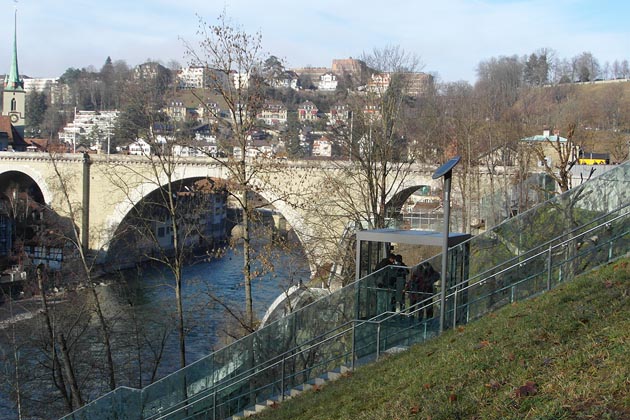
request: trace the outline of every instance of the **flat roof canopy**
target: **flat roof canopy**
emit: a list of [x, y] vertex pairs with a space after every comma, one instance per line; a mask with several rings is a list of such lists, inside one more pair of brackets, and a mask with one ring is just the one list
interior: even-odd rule
[[[396, 229], [374, 229], [372, 230], [365, 230], [356, 232], [357, 242], [362, 241], [389, 243], [399, 243], [417, 245], [438, 246], [442, 246], [443, 242], [444, 233], [435, 231], [406, 230]], [[450, 232], [448, 242], [449, 247], [455, 246], [471, 237], [470, 234]]]

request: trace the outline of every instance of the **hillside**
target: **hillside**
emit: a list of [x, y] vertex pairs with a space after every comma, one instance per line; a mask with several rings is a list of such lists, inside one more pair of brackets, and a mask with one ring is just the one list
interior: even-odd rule
[[269, 409], [254, 418], [279, 420], [386, 419], [423, 419], [427, 420], [480, 419], [630, 419], [630, 259], [624, 259], [577, 279], [535, 299], [514, 304], [469, 325], [447, 333], [442, 337], [389, 358], [380, 363], [362, 367], [346, 377]]

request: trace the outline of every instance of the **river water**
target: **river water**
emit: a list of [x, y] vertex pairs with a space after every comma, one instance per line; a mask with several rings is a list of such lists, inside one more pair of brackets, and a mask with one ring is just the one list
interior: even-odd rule
[[[223, 346], [225, 331], [229, 334], [234, 323], [226, 313], [223, 303], [234, 311], [244, 310], [243, 259], [241, 250], [227, 249], [220, 258], [214, 258], [184, 268], [183, 295], [187, 328], [186, 355], [188, 364]], [[129, 308], [134, 307], [133, 318], [148, 331], [147, 336], [154, 332], [153, 338], [164, 336], [164, 351], [155, 373], [154, 380], [174, 371], [179, 367], [179, 351], [177, 334], [171, 321], [175, 312], [174, 292], [172, 288], [172, 277], [166, 269], [158, 267], [143, 268], [142, 273], [126, 271], [123, 278], [104, 279], [104, 285], [97, 288], [107, 312], [111, 315], [119, 314], [120, 318], [117, 322], [118, 329], [123, 324], [130, 324]], [[291, 285], [307, 281], [310, 275], [306, 259], [299, 246], [281, 247], [276, 246], [265, 250], [265, 259], [274, 269], [264, 274], [265, 268], [258, 263], [253, 269], [263, 272], [253, 283], [254, 310], [260, 319], [274, 299]], [[9, 396], [10, 389], [7, 385], [13, 372], [9, 367], [10, 363], [0, 362], [0, 380], [0, 419], [12, 420], [18, 418], [14, 403]], [[1, 356], [5, 359], [11, 359], [10, 328], [5, 322], [0, 334]], [[30, 322], [35, 320], [17, 321], [19, 340], [33, 333]], [[31, 409], [38, 404], [34, 404], [27, 410], [33, 419], [57, 418], [57, 414], [45, 413]], [[123, 384], [131, 386], [146, 386], [151, 380], [151, 373], [149, 368], [136, 382]], [[29, 369], [29, 348], [21, 348], [20, 369]], [[171, 327], [160, 330], [165, 324]]]
[[[188, 327], [187, 354], [188, 362], [194, 361], [221, 346], [214, 334], [218, 330], [224, 328], [225, 312], [220, 304], [213, 302], [212, 296], [221, 299], [223, 303], [237, 310], [244, 311], [243, 258], [241, 250], [228, 249], [221, 257], [186, 267], [184, 271], [183, 297]], [[252, 282], [252, 290], [255, 313], [260, 320], [273, 300], [292, 285], [308, 281], [310, 274], [306, 258], [299, 250], [274, 247], [270, 249], [266, 259], [274, 266]], [[136, 306], [140, 305], [145, 317], [153, 317], [158, 309], [162, 313], [162, 308], [174, 308], [174, 295], [170, 273], [160, 268], [148, 268], [139, 276], [132, 273], [125, 280], [127, 285], [141, 293], [134, 293], [133, 302]], [[116, 293], [111, 299], [119, 299], [118, 303], [122, 304], [129, 301], [129, 296]], [[253, 271], [264, 271], [260, 264], [254, 264]], [[170, 352], [177, 356], [177, 347], [174, 343]], [[168, 366], [167, 370], [172, 371], [175, 366]], [[174, 333], [172, 341], [177, 341]], [[174, 357], [175, 365], [179, 358]]]

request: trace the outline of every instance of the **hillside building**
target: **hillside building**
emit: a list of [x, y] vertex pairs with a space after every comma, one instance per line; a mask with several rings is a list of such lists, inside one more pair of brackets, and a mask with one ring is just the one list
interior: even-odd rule
[[318, 86], [318, 90], [323, 91], [336, 91], [338, 84], [337, 76], [331, 72], [327, 72], [321, 76], [319, 82]]
[[274, 126], [287, 123], [288, 110], [281, 102], [273, 101], [267, 101], [260, 112], [257, 116], [258, 119], [264, 121], [264, 123], [270, 126]]
[[318, 116], [318, 109], [316, 105], [312, 102], [307, 100], [299, 106], [297, 110], [298, 112], [298, 121], [312, 121], [317, 120]]
[[59, 140], [72, 146], [75, 151], [77, 146], [81, 144], [96, 152], [107, 151], [107, 140], [113, 138], [114, 134], [114, 129], [120, 112], [116, 110], [111, 110], [107, 111], [77, 111], [72, 122], [68, 123], [58, 134]]

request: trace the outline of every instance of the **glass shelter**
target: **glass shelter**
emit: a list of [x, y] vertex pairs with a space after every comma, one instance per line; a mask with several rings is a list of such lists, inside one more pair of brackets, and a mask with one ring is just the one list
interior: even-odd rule
[[[441, 288], [440, 274], [441, 260], [435, 260], [410, 268], [393, 263], [385, 269], [376, 270], [378, 263], [388, 256], [394, 248], [404, 245], [409, 248], [418, 247], [428, 247], [435, 250], [434, 255], [439, 253], [444, 240], [443, 232], [391, 229], [360, 230], [356, 235], [356, 280], [370, 276], [373, 281], [365, 281], [359, 293], [358, 319], [368, 319], [383, 312], [399, 312], [432, 295]], [[448, 240], [448, 264], [446, 284], [447, 289], [464, 281], [468, 276], [469, 252], [465, 242], [471, 238], [470, 234], [450, 232]], [[463, 302], [467, 296], [461, 296]]]
[[[356, 280], [364, 277], [374, 272], [377, 263], [387, 256], [392, 248], [393, 244], [400, 244], [435, 247], [435, 254], [438, 254], [442, 245], [443, 237], [443, 233], [435, 231], [403, 230], [399, 229], [378, 229], [358, 231], [356, 235]], [[465, 241], [472, 236], [469, 234], [452, 232], [449, 234], [448, 245], [449, 249]]]

